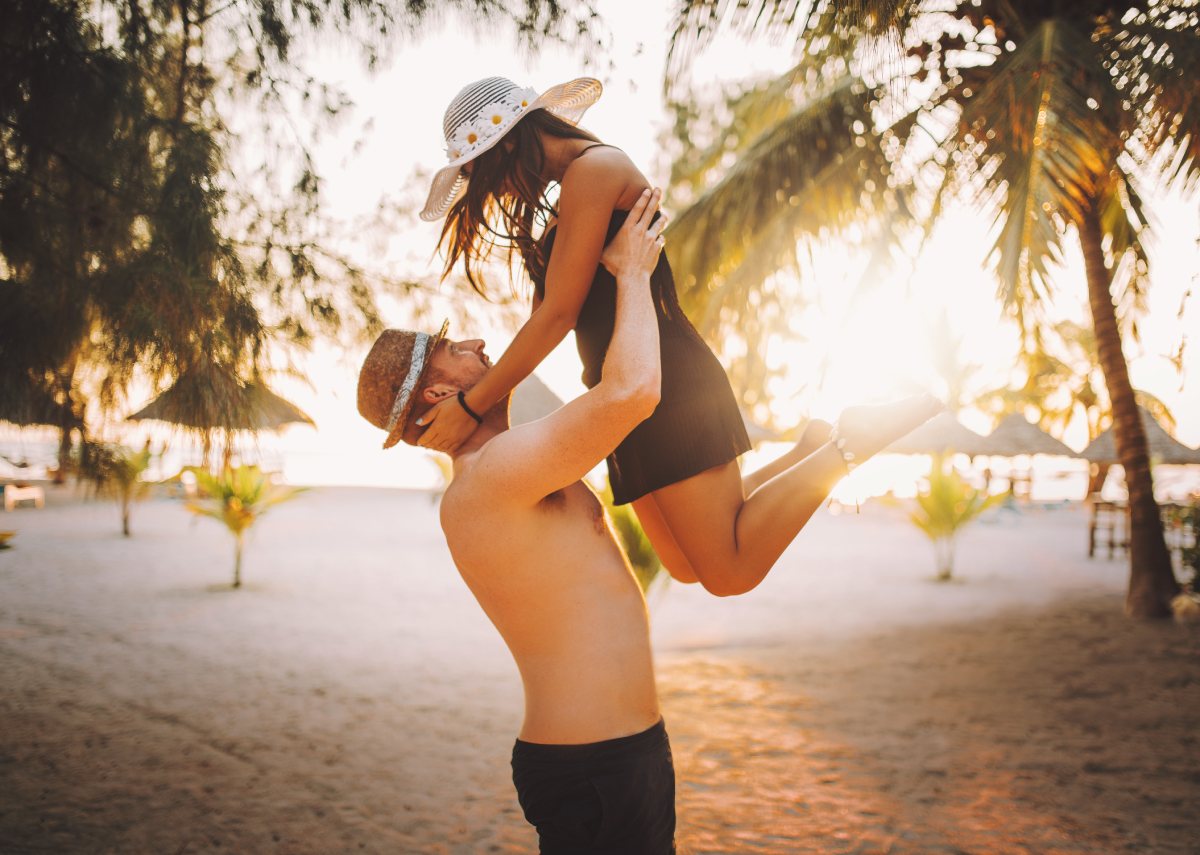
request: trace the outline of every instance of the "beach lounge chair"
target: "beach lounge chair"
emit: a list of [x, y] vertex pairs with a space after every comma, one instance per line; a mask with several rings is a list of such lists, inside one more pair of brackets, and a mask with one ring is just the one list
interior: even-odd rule
[[40, 486], [20, 486], [13, 484], [8, 484], [3, 487], [4, 497], [4, 507], [6, 512], [14, 510], [19, 502], [32, 501], [36, 508], [43, 508], [45, 503], [45, 496], [44, 489]]

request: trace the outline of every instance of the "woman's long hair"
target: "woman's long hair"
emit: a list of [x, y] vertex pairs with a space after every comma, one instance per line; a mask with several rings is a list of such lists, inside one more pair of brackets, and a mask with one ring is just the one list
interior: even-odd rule
[[[534, 223], [544, 224], [555, 210], [545, 195], [548, 183], [543, 177], [545, 154], [540, 133], [556, 137], [599, 141], [596, 137], [544, 109], [537, 109], [522, 117], [499, 143], [473, 160], [466, 193], [450, 208], [438, 244], [445, 248], [447, 261], [443, 273], [443, 280], [461, 258], [468, 282], [481, 296], [486, 296], [480, 268], [496, 249], [506, 251], [511, 270], [513, 250], [519, 252], [530, 276], [536, 281], [544, 281], [546, 260], [533, 236]], [[505, 149], [511, 139], [511, 150]]]

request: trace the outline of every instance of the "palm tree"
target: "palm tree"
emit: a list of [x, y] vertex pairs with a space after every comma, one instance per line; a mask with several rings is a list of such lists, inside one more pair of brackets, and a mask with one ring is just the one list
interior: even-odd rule
[[976, 489], [954, 470], [950, 459], [952, 455], [934, 455], [926, 489], [919, 492], [915, 500], [915, 509], [909, 512], [909, 518], [930, 540], [934, 547], [937, 567], [936, 580], [940, 582], [951, 581], [953, 574], [954, 554], [957, 537], [962, 529], [985, 511], [1005, 500], [1006, 496], [1001, 494], [989, 496], [986, 490]]
[[82, 479], [91, 483], [97, 494], [108, 495], [116, 500], [120, 509], [124, 536], [131, 536], [130, 522], [133, 505], [148, 495], [152, 485], [142, 477], [150, 466], [154, 456], [148, 441], [141, 451], [119, 445], [88, 443], [81, 449], [79, 471]]
[[[1112, 408], [1105, 389], [1094, 334], [1091, 328], [1071, 321], [1060, 321], [1048, 332], [1039, 329], [1032, 349], [1026, 349], [1020, 356], [1024, 375], [1021, 383], [983, 392], [972, 404], [996, 417], [1014, 413], [1036, 412], [1038, 425], [1053, 435], [1060, 436], [1074, 419], [1080, 418], [1086, 426], [1088, 444], [1112, 425]], [[1147, 391], [1136, 389], [1135, 396], [1138, 404], [1171, 430], [1175, 428], [1175, 419], [1165, 402]], [[1101, 489], [1110, 467], [1110, 463], [1093, 463], [1087, 492], [1089, 496]]]
[[241, 570], [245, 536], [250, 527], [272, 507], [296, 497], [304, 488], [286, 487], [274, 484], [270, 475], [255, 465], [244, 465], [235, 468], [227, 467], [215, 474], [196, 468], [189, 469], [194, 473], [201, 496], [188, 502], [186, 506], [189, 511], [218, 520], [230, 531], [235, 541], [235, 555], [233, 588], [241, 588]]
[[[794, 234], [779, 234], [774, 227], [793, 223], [791, 196], [775, 192], [787, 179], [803, 181], [805, 192], [846, 200], [853, 194], [840, 181], [856, 175], [813, 172], [812, 165], [867, 159], [861, 150], [878, 146], [892, 168], [883, 173], [893, 184], [899, 176], [925, 204], [914, 220], [929, 229], [953, 198], [973, 204], [994, 216], [996, 240], [986, 258], [994, 268], [1005, 313], [1019, 325], [1025, 349], [1032, 349], [1054, 286], [1048, 273], [1072, 240], [1082, 249], [1096, 349], [1112, 407], [1119, 456], [1127, 478], [1132, 523], [1126, 613], [1144, 617], [1165, 617], [1177, 588], [1154, 495], [1147, 448], [1122, 346], [1123, 336], [1131, 333], [1148, 284], [1147, 218], [1141, 189], [1180, 181], [1192, 191], [1200, 180], [1200, 4], [1193, 0], [1051, 0], [952, 0], [934, 5], [920, 0], [860, 0], [847, 4], [826, 1], [764, 0], [734, 4], [711, 0], [682, 0], [672, 47], [672, 67], [677, 74], [689, 52], [722, 26], [797, 37], [802, 69], [824, 81], [847, 77], [872, 97], [849, 134], [827, 139], [823, 149], [804, 129], [818, 124], [818, 117], [846, 114], [837, 87], [805, 88], [807, 125], [799, 126], [791, 113], [738, 152], [736, 165], [674, 222], [673, 255], [685, 285], [723, 271], [711, 258], [745, 259], [794, 250]], [[753, 276], [726, 299], [731, 311], [748, 304], [747, 294], [764, 286]], [[740, 210], [725, 198], [734, 191], [749, 223], [732, 219]], [[703, 254], [689, 248], [698, 238], [710, 242]], [[795, 68], [784, 79], [801, 77]]]
[[947, 312], [943, 311], [929, 331], [929, 345], [932, 367], [942, 385], [939, 394], [949, 411], [959, 413], [973, 398], [969, 392], [972, 382], [983, 366], [965, 361], [963, 354], [965, 337], [957, 334]]

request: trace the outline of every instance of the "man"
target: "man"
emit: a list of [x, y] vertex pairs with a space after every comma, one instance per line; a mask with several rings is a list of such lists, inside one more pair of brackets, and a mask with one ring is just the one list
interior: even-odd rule
[[[454, 452], [454, 479], [441, 500], [441, 522], [451, 554], [464, 579], [514, 655], [525, 689], [525, 717], [512, 757], [514, 783], [527, 820], [537, 828], [542, 853], [649, 855], [674, 852], [674, 774], [669, 743], [658, 705], [644, 598], [608, 526], [600, 501], [580, 479], [607, 456], [631, 429], [650, 415], [659, 401], [660, 367], [658, 329], [648, 283], [662, 244], [659, 233], [666, 218], [651, 226], [659, 193], [644, 194], [601, 260], [617, 278], [617, 320], [600, 384], [540, 421], [509, 429], [506, 400], [479, 417], [476, 432]], [[490, 365], [482, 341], [446, 341], [445, 326], [437, 336], [389, 329], [375, 344], [360, 372], [358, 405], [367, 420], [388, 431], [385, 448], [401, 440], [414, 445], [420, 433], [414, 421], [436, 403], [469, 390]]]

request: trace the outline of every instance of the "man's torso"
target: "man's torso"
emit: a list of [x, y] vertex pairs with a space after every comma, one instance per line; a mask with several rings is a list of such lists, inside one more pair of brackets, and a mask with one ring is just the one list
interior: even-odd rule
[[525, 685], [526, 715], [520, 738], [527, 741], [560, 744], [595, 742], [641, 731], [659, 719], [644, 598], [611, 532], [599, 499], [580, 481], [550, 495], [535, 506], [524, 507], [505, 500], [503, 485], [472, 477], [471, 463], [466, 461], [443, 499], [441, 518], [447, 541], [459, 571], [513, 654]]

